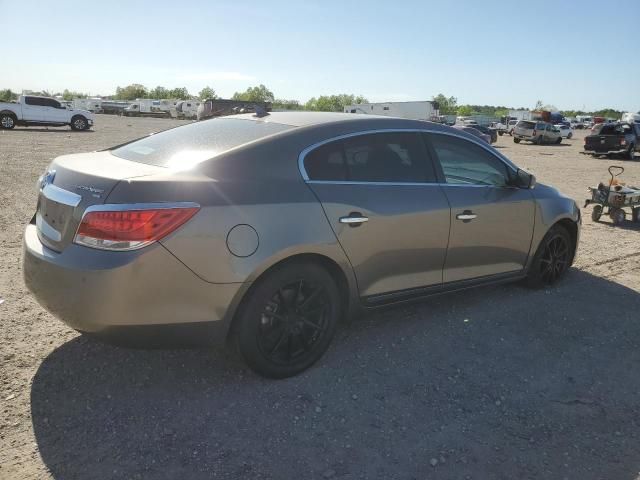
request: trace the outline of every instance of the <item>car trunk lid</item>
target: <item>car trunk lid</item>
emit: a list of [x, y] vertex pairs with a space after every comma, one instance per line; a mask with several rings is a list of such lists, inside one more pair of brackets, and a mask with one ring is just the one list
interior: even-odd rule
[[167, 169], [117, 158], [106, 151], [62, 156], [54, 160], [46, 173], [40, 180], [38, 203], [36, 213], [36, 223], [39, 237], [42, 243], [53, 250], [60, 252], [72, 241], [83, 214], [87, 207], [98, 204], [103, 204], [111, 191], [121, 180], [153, 174]]

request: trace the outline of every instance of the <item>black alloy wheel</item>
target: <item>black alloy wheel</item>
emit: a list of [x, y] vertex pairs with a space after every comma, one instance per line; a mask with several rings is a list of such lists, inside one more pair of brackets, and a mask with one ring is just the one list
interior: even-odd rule
[[292, 263], [276, 270], [257, 282], [240, 309], [234, 322], [234, 330], [238, 349], [250, 368], [260, 375], [272, 378], [283, 378], [295, 375], [310, 367], [325, 353], [335, 333], [342, 309], [340, 295], [335, 281], [326, 269], [317, 264]]
[[261, 314], [260, 325], [258, 332], [258, 345], [264, 356], [275, 364], [284, 365], [290, 365], [306, 355], [311, 351], [316, 343], [327, 331], [329, 324], [327, 317], [329, 302], [328, 295], [323, 286], [301, 280], [281, 287], [266, 305]]
[[570, 258], [570, 246], [563, 235], [556, 234], [547, 240], [539, 263], [540, 273], [541, 278], [546, 285], [552, 285], [563, 275], [569, 266]]

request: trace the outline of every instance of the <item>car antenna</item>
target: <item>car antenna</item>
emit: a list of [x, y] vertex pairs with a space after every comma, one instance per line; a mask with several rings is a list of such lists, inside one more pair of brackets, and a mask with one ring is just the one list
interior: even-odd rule
[[264, 117], [269, 115], [269, 114], [264, 107], [256, 105], [257, 106], [254, 106], [255, 113], [254, 116], [259, 118]]

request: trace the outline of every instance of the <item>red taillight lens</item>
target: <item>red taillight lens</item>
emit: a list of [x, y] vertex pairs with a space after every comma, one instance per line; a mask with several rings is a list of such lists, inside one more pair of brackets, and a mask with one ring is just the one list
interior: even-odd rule
[[113, 250], [130, 250], [140, 248], [160, 239], [172, 232], [187, 221], [199, 210], [198, 206], [159, 208], [137, 208], [133, 206], [129, 209], [118, 209], [108, 210], [109, 206], [105, 206], [99, 210], [87, 212], [84, 216], [75, 236], [74, 243], [95, 248]]

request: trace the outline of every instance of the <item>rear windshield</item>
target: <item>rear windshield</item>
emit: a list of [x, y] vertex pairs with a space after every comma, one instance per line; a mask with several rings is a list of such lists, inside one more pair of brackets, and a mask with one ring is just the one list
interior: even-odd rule
[[535, 125], [535, 123], [534, 122], [526, 121], [519, 121], [517, 125], [519, 127], [526, 129], [533, 129]]
[[186, 169], [221, 153], [246, 143], [294, 128], [289, 125], [231, 118], [216, 118], [161, 132], [114, 149], [110, 152], [116, 156], [129, 160], [147, 164], [171, 168]]
[[603, 124], [598, 124], [594, 129], [594, 134], [605, 135], [619, 135], [631, 132], [631, 128], [629, 125]]

